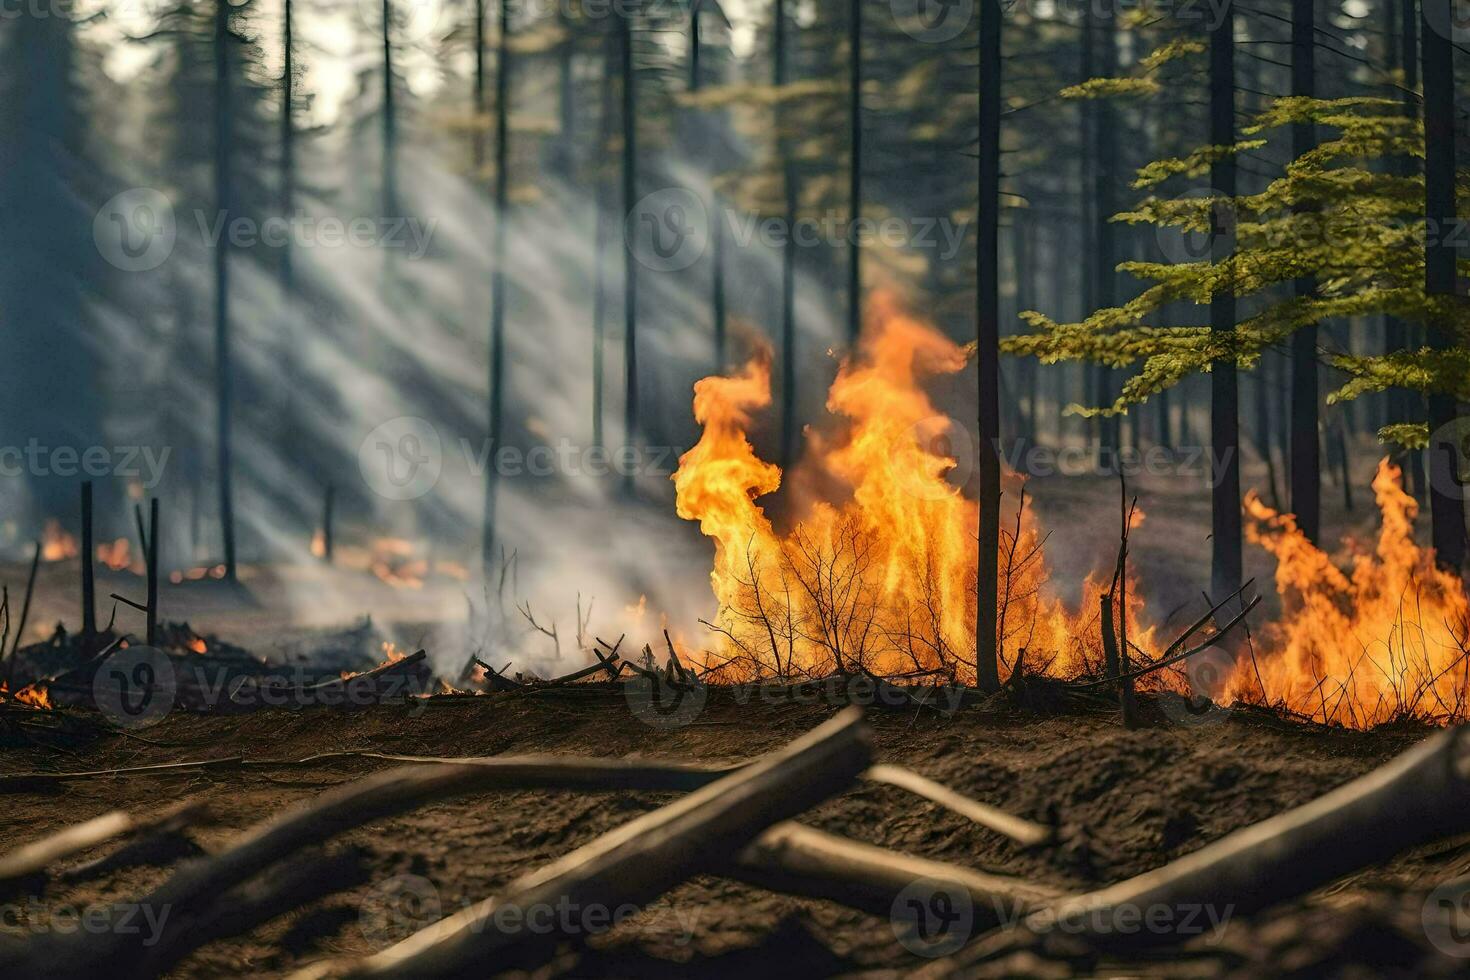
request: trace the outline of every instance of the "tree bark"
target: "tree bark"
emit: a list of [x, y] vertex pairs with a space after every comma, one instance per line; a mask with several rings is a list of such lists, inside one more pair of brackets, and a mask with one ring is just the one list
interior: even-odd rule
[[978, 543], [976, 631], [977, 684], [983, 691], [999, 690], [999, 642], [997, 624], [1000, 511], [998, 293], [999, 258], [1001, 55], [1002, 0], [980, 0], [978, 193], [977, 224], [977, 364], [979, 488], [978, 492]]
[[[1290, 505], [1304, 534], [1314, 542], [1320, 539], [1320, 477], [1321, 467], [1319, 433], [1320, 408], [1317, 351], [1317, 327], [1315, 323], [1294, 331], [1291, 342], [1290, 445]], [[1291, 0], [1292, 95], [1311, 97], [1315, 95], [1314, 36], [1314, 0]], [[1307, 123], [1292, 125], [1293, 157], [1299, 157], [1315, 145], [1314, 126]], [[1298, 298], [1310, 296], [1317, 290], [1314, 279], [1306, 277], [1294, 280], [1293, 291]]]
[[[1456, 173], [1453, 44], [1445, 32], [1452, 22], [1451, 0], [1421, 0], [1425, 126], [1425, 217], [1426, 221], [1425, 288], [1429, 297], [1456, 303], [1455, 194]], [[1466, 527], [1463, 495], [1457, 491], [1455, 470], [1459, 451], [1448, 431], [1458, 412], [1455, 397], [1445, 393], [1431, 393], [1428, 398], [1428, 422], [1430, 437], [1428, 460], [1433, 544], [1439, 566], [1459, 573], [1464, 563], [1466, 548]], [[1447, 324], [1431, 322], [1428, 326], [1428, 345], [1439, 351], [1454, 347], [1453, 331]]]
[[[1211, 367], [1212, 541], [1213, 546], [1211, 587], [1214, 597], [1226, 595], [1238, 588], [1242, 575], [1241, 511], [1240, 492], [1237, 372], [1233, 358], [1215, 361]], [[1234, 94], [1234, 9], [1227, 4], [1219, 25], [1212, 29], [1209, 48], [1210, 142], [1216, 146], [1229, 146], [1235, 143]], [[1211, 258], [1216, 264], [1228, 260], [1233, 250], [1233, 229], [1224, 226], [1235, 221], [1233, 202], [1236, 192], [1236, 167], [1233, 157], [1226, 155], [1211, 166], [1212, 192], [1227, 201], [1228, 215], [1217, 207], [1212, 215]], [[1218, 333], [1232, 332], [1236, 324], [1236, 304], [1233, 283], [1229, 283], [1212, 298], [1210, 314], [1211, 330]]]
[[[219, 511], [226, 580], [233, 583], [237, 580], [232, 478], [232, 371], [230, 353], [228, 236], [222, 236], [214, 248], [215, 303], [214, 308], [216, 389], [216, 440]], [[214, 56], [216, 99], [214, 126], [214, 192], [216, 207], [228, 216], [233, 206], [233, 192], [231, 166], [233, 124], [229, 48], [231, 42], [230, 17], [232, 8], [226, 0], [216, 0], [214, 16]]]
[[495, 560], [498, 479], [495, 459], [502, 435], [505, 374], [504, 340], [506, 309], [505, 243], [508, 202], [508, 118], [510, 58], [509, 49], [511, 0], [501, 0], [500, 7], [495, 86], [495, 149], [494, 220], [492, 243], [491, 319], [489, 344], [488, 411], [489, 456], [487, 460], [482, 539], [482, 565], [487, 581]]

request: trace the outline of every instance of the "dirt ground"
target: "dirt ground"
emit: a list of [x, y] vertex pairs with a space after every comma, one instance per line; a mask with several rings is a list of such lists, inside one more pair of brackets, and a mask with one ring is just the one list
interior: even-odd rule
[[[861, 784], [802, 818], [821, 829], [917, 855], [1079, 890], [1146, 871], [1238, 828], [1308, 800], [1382, 763], [1427, 734], [1423, 730], [1364, 733], [1290, 725], [1244, 710], [1182, 722], [1149, 701], [1146, 728], [1125, 732], [1109, 714], [1049, 717], [965, 707], [953, 714], [869, 711], [879, 758], [910, 767], [977, 799], [1038, 820], [1056, 815], [1067, 845], [1033, 852], [892, 787]], [[829, 718], [836, 708], [820, 704], [737, 702], [718, 691], [692, 723], [668, 730], [648, 726], [615, 691], [556, 697], [508, 695], [349, 710], [321, 708], [226, 716], [173, 713], [133, 738], [110, 733], [66, 748], [14, 747], [0, 750], [0, 772], [77, 771], [228, 756], [287, 761], [337, 749], [432, 755], [556, 754], [734, 762], [773, 748]], [[315, 959], [378, 949], [671, 798], [661, 794], [504, 792], [437, 804], [361, 828], [346, 838], [370, 854], [371, 880], [237, 938], [205, 945], [174, 971], [179, 977], [278, 976]], [[541, 975], [579, 977], [794, 977], [898, 974], [927, 964], [898, 940], [892, 923], [824, 902], [786, 897], [710, 876], [691, 880], [612, 931], [569, 946]], [[1089, 975], [1386, 976], [1450, 975], [1467, 964], [1437, 950], [1420, 922], [1426, 896], [1438, 883], [1470, 871], [1469, 837], [1405, 854], [1387, 866], [1364, 871], [1250, 922], [1229, 922], [1218, 942], [1198, 940], [1162, 961], [1081, 970]], [[189, 773], [89, 777], [37, 789], [0, 788], [0, 852], [115, 808], [146, 814], [185, 798], [207, 800], [218, 823], [189, 833], [206, 850], [222, 847], [241, 831], [327, 789], [394, 763], [341, 758], [311, 766], [224, 768]], [[11, 931], [43, 928], [50, 910], [126, 901], [162, 880], [167, 869], [146, 867], [113, 872], [85, 885], [48, 887], [42, 902], [4, 924]], [[1077, 963], [1002, 963], [995, 975], [1079, 976]], [[72, 860], [76, 864], [111, 850], [106, 846]]]

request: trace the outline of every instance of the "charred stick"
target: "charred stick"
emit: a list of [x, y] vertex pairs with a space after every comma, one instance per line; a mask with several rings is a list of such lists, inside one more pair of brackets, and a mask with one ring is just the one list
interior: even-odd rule
[[870, 748], [860, 712], [849, 710], [784, 748], [708, 786], [619, 827], [558, 860], [509, 884], [502, 893], [454, 914], [379, 953], [363, 959], [323, 963], [298, 973], [298, 978], [391, 976], [397, 978], [426, 978], [477, 973], [513, 958], [526, 963], [548, 956], [562, 940], [560, 933], [528, 929], [524, 920], [500, 914], [502, 910], [571, 907], [615, 909], [643, 905], [697, 873], [723, 866], [766, 829], [845, 789], [870, 761]]
[[43, 546], [41, 541], [36, 541], [27, 581], [27, 586], [7, 660], [5, 679], [8, 687], [13, 676], [14, 659], [21, 645], [26, 627]]
[[1061, 890], [1020, 879], [1000, 876], [854, 841], [789, 821], [771, 828], [741, 852], [734, 864], [723, 872], [733, 878], [771, 891], [829, 900], [885, 918], [908, 911], [898, 904], [903, 893], [919, 880], [931, 881], [935, 887], [966, 893], [982, 927], [989, 928], [1062, 900]]
[[81, 552], [82, 630], [84, 638], [89, 640], [96, 632], [93, 526], [93, 485], [91, 481], [83, 481], [81, 488], [81, 512], [82, 530]]
[[150, 501], [150, 531], [146, 554], [147, 598], [146, 633], [146, 643], [151, 646], [157, 643], [159, 611], [159, 577], [158, 570], [160, 546], [159, 520], [160, 512], [160, 500], [154, 496]]
[[971, 799], [943, 785], [906, 768], [885, 764], [872, 766], [864, 775], [865, 780], [893, 786], [922, 797], [995, 832], [1007, 837], [1025, 847], [1035, 847], [1052, 843], [1056, 836], [1053, 828], [1015, 816], [997, 808]]

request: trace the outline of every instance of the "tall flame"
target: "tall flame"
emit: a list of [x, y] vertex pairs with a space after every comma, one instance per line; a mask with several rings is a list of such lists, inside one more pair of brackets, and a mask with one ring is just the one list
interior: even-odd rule
[[[674, 474], [678, 514], [693, 521], [716, 543], [711, 582], [720, 609], [712, 625], [722, 641], [713, 666], [730, 678], [865, 669], [889, 673], [932, 671], [974, 681], [978, 507], [950, 477], [961, 460], [938, 443], [952, 433], [950, 420], [938, 412], [922, 386], [927, 379], [960, 372], [969, 352], [903, 310], [891, 294], [873, 293], [863, 336], [829, 390], [827, 408], [839, 425], [835, 435], [808, 432], [797, 524], [779, 531], [757, 501], [782, 487], [782, 470], [758, 457], [747, 435], [754, 413], [770, 405], [770, 350], [762, 349], [734, 376], [705, 378], [695, 385], [694, 414], [704, 433]], [[1047, 576], [1038, 529], [1028, 508], [1022, 507], [1004, 536], [1000, 561], [1001, 671], [1008, 674], [1022, 648], [1048, 651], [1042, 666], [1074, 670], [1099, 659], [1096, 620], [1102, 586], [1090, 582], [1082, 612], [1074, 616], [1041, 591]], [[1132, 640], [1148, 650], [1153, 634], [1130, 625]]]
[[1363, 727], [1404, 718], [1450, 721], [1464, 720], [1470, 704], [1470, 599], [1460, 578], [1435, 566], [1432, 551], [1416, 546], [1411, 531], [1418, 503], [1401, 488], [1400, 471], [1386, 459], [1381, 462], [1372, 485], [1383, 522], [1373, 551], [1353, 554], [1350, 572], [1341, 570], [1300, 531], [1293, 516], [1271, 510], [1253, 493], [1246, 496], [1247, 536], [1277, 558], [1276, 586], [1283, 599], [1283, 616], [1260, 636], [1265, 655], [1240, 661], [1225, 696], [1266, 701], [1324, 721]]

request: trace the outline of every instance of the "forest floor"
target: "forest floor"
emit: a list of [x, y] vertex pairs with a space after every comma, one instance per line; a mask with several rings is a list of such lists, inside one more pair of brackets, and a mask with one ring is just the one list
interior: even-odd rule
[[[1149, 699], [1143, 729], [1125, 732], [1112, 714], [1051, 716], [966, 708], [952, 715], [870, 712], [879, 759], [903, 764], [980, 800], [1031, 818], [1059, 817], [1066, 846], [1030, 852], [966, 820], [891, 787], [861, 784], [802, 818], [821, 829], [913, 854], [1078, 890], [1143, 872], [1366, 773], [1427, 734], [1424, 730], [1343, 731], [1285, 723], [1253, 711], [1222, 712], [1196, 724], [1172, 724]], [[831, 716], [831, 705], [736, 700], [718, 690], [692, 725], [660, 730], [641, 723], [619, 696], [460, 698], [354, 710], [322, 708], [225, 716], [172, 713], [138, 739], [108, 733], [62, 752], [37, 746], [0, 750], [0, 772], [92, 770], [227, 756], [286, 761], [343, 749], [442, 756], [540, 753], [732, 762], [775, 748]], [[323, 900], [236, 939], [211, 943], [189, 957], [172, 975], [183, 977], [279, 976], [311, 960], [378, 949], [671, 798], [668, 794], [500, 792], [431, 805], [346, 834], [370, 855], [370, 883]], [[796, 977], [899, 974], [927, 963], [899, 940], [891, 923], [821, 901], [790, 898], [711, 876], [692, 879], [613, 930], [568, 945], [540, 977]], [[1420, 922], [1427, 895], [1437, 884], [1470, 870], [1470, 837], [1408, 852], [1385, 866], [1365, 870], [1250, 921], [1227, 921], [1161, 961], [1089, 965], [1002, 961], [994, 976], [1449, 976], [1467, 964], [1438, 950]], [[49, 791], [7, 789], [0, 810], [0, 852], [116, 808], [144, 814], [188, 797], [207, 801], [216, 823], [189, 832], [203, 849], [217, 849], [249, 826], [338, 785], [394, 764], [338, 757], [308, 766], [225, 768], [170, 775], [97, 776], [53, 784]], [[133, 868], [80, 885], [54, 886], [20, 917], [21, 931], [40, 928], [59, 910], [129, 900], [164, 878], [165, 868]]]

